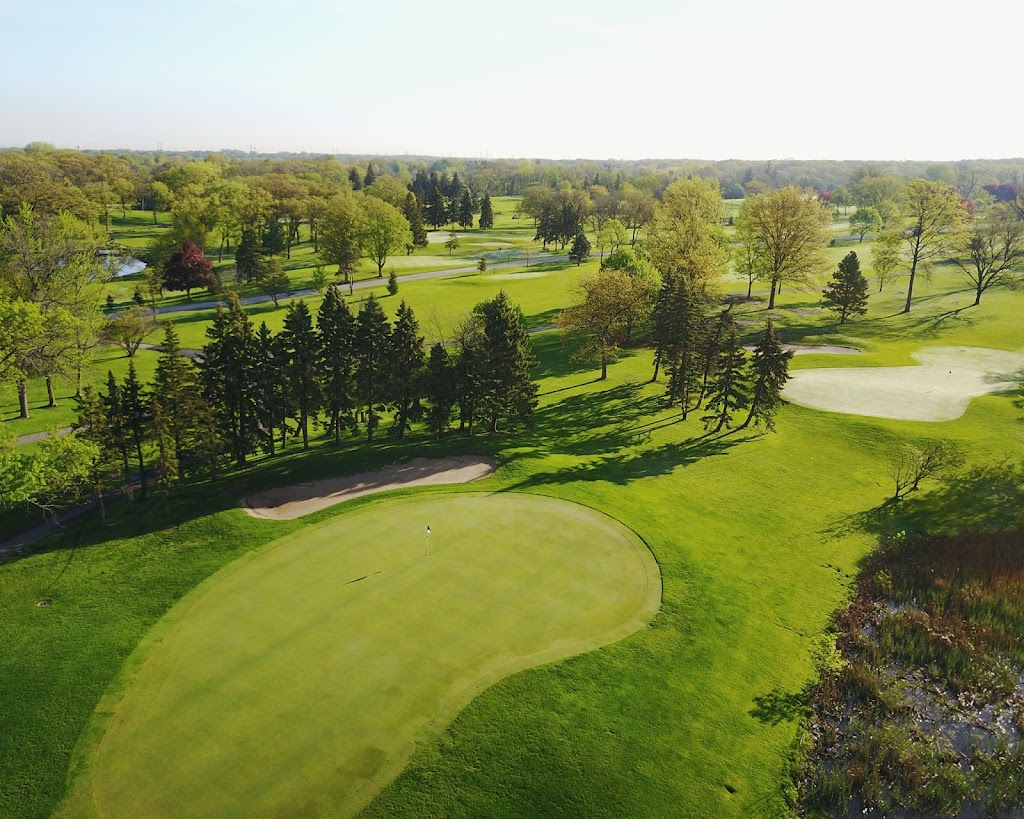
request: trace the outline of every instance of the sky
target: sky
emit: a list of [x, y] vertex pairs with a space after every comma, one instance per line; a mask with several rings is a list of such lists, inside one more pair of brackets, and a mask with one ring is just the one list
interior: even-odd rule
[[0, 146], [14, 147], [37, 141], [89, 149], [246, 150], [481, 157], [775, 159], [923, 159], [1001, 158], [1024, 156], [1024, 111], [1020, 103], [1020, 65], [1016, 44], [1024, 17], [1021, 0], [853, 0], [728, 0], [589, 0], [533, 0], [426, 3], [407, 0], [178, 0], [168, 3], [109, 0], [0, 0]]

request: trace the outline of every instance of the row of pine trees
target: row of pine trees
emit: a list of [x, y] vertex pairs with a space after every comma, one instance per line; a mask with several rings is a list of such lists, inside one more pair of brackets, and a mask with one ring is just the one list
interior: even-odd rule
[[241, 468], [254, 453], [272, 454], [293, 440], [307, 448], [318, 432], [340, 443], [344, 436], [364, 435], [369, 442], [385, 423], [390, 436], [401, 439], [420, 421], [439, 440], [457, 423], [462, 434], [531, 425], [538, 389], [529, 376], [535, 364], [522, 314], [504, 292], [478, 305], [457, 329], [451, 344], [435, 344], [427, 354], [414, 311], [402, 301], [392, 322], [372, 294], [354, 314], [336, 287], [329, 289], [315, 317], [303, 300], [289, 305], [281, 332], [273, 334], [264, 321], [257, 329], [233, 293], [207, 330], [208, 340], [196, 362], [183, 355], [175, 328], [168, 322], [153, 383], [144, 386], [132, 365], [121, 383], [110, 372], [104, 389], [86, 387], [79, 403], [78, 434], [98, 447], [92, 482], [99, 496], [105, 486], [130, 485], [132, 474], [137, 474], [143, 498], [152, 475], [167, 488], [176, 480], [205, 475], [215, 480], [226, 460]]

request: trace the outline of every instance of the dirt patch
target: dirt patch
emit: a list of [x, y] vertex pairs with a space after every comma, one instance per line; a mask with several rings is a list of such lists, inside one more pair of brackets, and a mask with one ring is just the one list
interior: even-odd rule
[[476, 456], [436, 459], [415, 459], [407, 463], [372, 472], [326, 479], [269, 490], [243, 499], [242, 505], [251, 516], [271, 520], [287, 520], [294, 519], [360, 496], [402, 488], [419, 486], [464, 483], [488, 477], [495, 471], [496, 465], [492, 459]]

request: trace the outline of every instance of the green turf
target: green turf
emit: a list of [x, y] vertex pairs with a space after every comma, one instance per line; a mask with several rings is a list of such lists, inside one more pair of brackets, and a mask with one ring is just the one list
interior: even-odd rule
[[401, 768], [417, 741], [445, 723], [481, 689], [508, 674], [617, 640], [645, 625], [658, 611], [661, 589], [657, 566], [645, 544], [614, 520], [579, 505], [518, 493], [441, 496], [381, 503], [289, 537], [213, 576], [167, 615], [140, 649], [120, 683], [128, 688], [123, 700], [97, 712], [108, 727], [63, 815], [115, 817], [298, 816], [347, 813], [369, 800]]

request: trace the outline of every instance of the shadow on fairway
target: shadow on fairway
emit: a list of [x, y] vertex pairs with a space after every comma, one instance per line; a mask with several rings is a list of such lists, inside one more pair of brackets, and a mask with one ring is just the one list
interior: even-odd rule
[[877, 507], [836, 520], [824, 531], [835, 538], [860, 530], [883, 538], [903, 531], [909, 534], [938, 534], [968, 531], [994, 531], [1015, 529], [1024, 525], [1024, 464], [1004, 461], [996, 464], [974, 467], [959, 473], [930, 491], [913, 492], [899, 501], [888, 500]]

